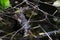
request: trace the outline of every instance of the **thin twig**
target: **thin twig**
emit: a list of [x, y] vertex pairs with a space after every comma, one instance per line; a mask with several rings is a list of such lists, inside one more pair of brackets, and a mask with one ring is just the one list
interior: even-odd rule
[[23, 29], [23, 27], [19, 29], [12, 35], [12, 36], [10, 40], [13, 40], [14, 36], [21, 30]]
[[5, 37], [14, 33], [16, 32], [10, 32], [12, 33], [8, 33], [8, 34], [1, 37], [0, 38], [5, 38]]
[[49, 38], [51, 40], [53, 40], [45, 30], [40, 26], [40, 27], [46, 34]]

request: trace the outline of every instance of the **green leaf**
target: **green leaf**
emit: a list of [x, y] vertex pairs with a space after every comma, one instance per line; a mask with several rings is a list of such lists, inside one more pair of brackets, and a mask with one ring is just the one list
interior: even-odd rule
[[5, 9], [9, 7], [11, 7], [10, 1], [8, 0], [0, 0], [0, 8]]

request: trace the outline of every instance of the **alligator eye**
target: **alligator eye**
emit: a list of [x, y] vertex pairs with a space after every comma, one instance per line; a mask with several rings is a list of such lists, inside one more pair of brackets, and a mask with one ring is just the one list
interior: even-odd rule
[[16, 4], [18, 4], [18, 1], [15, 1]]
[[10, 0], [10, 2], [12, 6], [16, 6], [16, 5], [21, 3], [22, 2], [24, 1], [22, 0]]

